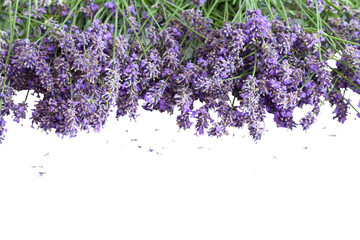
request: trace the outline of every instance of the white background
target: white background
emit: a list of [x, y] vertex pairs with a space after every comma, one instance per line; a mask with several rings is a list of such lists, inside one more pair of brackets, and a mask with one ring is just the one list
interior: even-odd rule
[[[344, 125], [332, 119], [332, 107], [324, 105], [317, 121], [306, 133], [299, 128], [292, 131], [277, 128], [269, 114], [266, 120], [267, 131], [256, 145], [249, 136], [246, 129], [231, 129], [230, 134], [220, 139], [194, 135], [194, 130], [178, 131], [175, 117], [157, 112], [146, 112], [140, 108], [138, 122], [131, 122], [127, 116], [117, 122], [112, 117], [101, 133], [80, 134], [77, 138], [60, 138], [53, 134], [45, 134], [39, 130], [31, 129], [29, 120], [22, 122], [23, 126], [8, 119], [6, 139], [0, 147], [0, 239], [7, 240], [35, 239], [40, 240], [67, 240], [94, 239], [115, 240], [150, 239], [163, 240], [256, 239], [297, 240], [342, 239], [351, 240], [360, 239], [360, 172], [359, 141], [360, 119], [356, 120], [353, 109]], [[357, 105], [359, 97], [351, 95], [353, 105]], [[296, 113], [299, 117], [311, 108]], [[41, 177], [39, 172], [46, 172]]]

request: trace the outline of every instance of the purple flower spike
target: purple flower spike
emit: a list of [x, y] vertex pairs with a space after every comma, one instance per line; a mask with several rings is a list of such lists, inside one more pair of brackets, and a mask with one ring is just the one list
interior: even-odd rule
[[199, 7], [205, 4], [206, 0], [192, 0], [192, 4], [198, 7]]

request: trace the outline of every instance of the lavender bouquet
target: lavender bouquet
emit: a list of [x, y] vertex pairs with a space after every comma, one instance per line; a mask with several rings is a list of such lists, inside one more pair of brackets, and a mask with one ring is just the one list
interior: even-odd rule
[[[325, 100], [335, 107], [334, 118], [343, 123], [347, 119], [348, 109], [353, 108], [360, 115], [349, 99], [344, 99], [344, 92], [350, 90], [360, 94], [360, 52], [360, 17], [358, 3], [349, 1], [292, 1], [288, 0], [220, 1], [191, 0], [171, 1], [164, 0], [114, 1], [94, 0], [90, 1], [10, 0], [0, 2], [0, 119], [0, 143], [4, 138], [6, 119], [9, 115], [18, 123], [29, 112], [27, 98], [16, 104], [12, 97], [21, 90], [37, 96], [35, 108], [30, 111], [33, 125], [47, 132], [54, 130], [59, 136], [75, 137], [78, 131], [99, 131], [105, 125], [111, 111], [116, 111], [116, 119], [126, 115], [135, 120], [142, 99], [142, 108], [148, 111], [158, 111], [173, 114], [175, 109], [180, 110], [175, 122], [182, 129], [189, 129], [195, 123], [196, 134], [220, 137], [228, 132], [229, 127], [239, 128], [246, 126], [255, 141], [260, 140], [263, 133], [266, 113], [271, 114], [278, 127], [292, 129], [299, 126], [305, 130], [315, 121]], [[313, 108], [297, 123], [293, 116], [294, 110], [310, 104]], [[329, 66], [329, 59], [336, 59], [336, 68]], [[211, 116], [211, 112], [217, 113], [217, 120]], [[201, 103], [199, 107], [194, 107], [196, 101]]]

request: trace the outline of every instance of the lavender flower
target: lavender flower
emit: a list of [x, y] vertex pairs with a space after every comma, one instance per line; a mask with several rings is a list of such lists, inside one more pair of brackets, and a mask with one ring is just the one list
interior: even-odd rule
[[24, 102], [20, 103], [16, 105], [12, 108], [14, 115], [14, 121], [18, 123], [20, 122], [20, 119], [25, 119], [26, 117], [26, 115], [28, 104]]
[[180, 129], [184, 129], [185, 130], [191, 128], [191, 127], [193, 123], [194, 122], [191, 122], [190, 118], [190, 114], [188, 113], [182, 113], [176, 117], [177, 125], [178, 125]]
[[197, 136], [200, 135], [204, 134], [204, 130], [208, 128], [209, 124], [209, 121], [211, 124], [214, 120], [210, 117], [210, 115], [206, 106], [204, 106], [199, 109], [192, 111], [191, 116], [192, 118], [196, 118], [196, 134]]
[[325, 6], [325, 1], [323, 0], [307, 0], [308, 7], [314, 9], [314, 11], [317, 7], [318, 8], [318, 12], [320, 13], [324, 10]]
[[116, 6], [114, 2], [112, 1], [108, 1], [110, 2], [105, 2], [104, 5], [104, 7], [108, 8], [110, 11], [110, 12], [114, 14], [116, 11]]
[[[16, 111], [16, 106], [12, 98], [15, 93], [14, 89], [7, 84], [5, 82], [5, 78], [0, 76], [0, 84], [1, 88], [0, 93], [0, 100], [1, 104], [0, 115], [0, 145], [4, 139], [4, 136], [7, 130], [5, 127], [6, 123], [4, 117], [9, 115], [10, 114], [10, 110], [15, 110], [15, 114], [19, 112], [20, 111]], [[19, 113], [19, 118], [21, 118], [24, 116]]]
[[227, 129], [226, 131], [226, 126], [222, 125], [224, 124], [219, 123], [215, 123], [213, 127], [208, 131], [208, 135], [211, 136], [217, 136], [215, 137], [219, 138], [225, 134], [227, 135], [228, 133]]
[[335, 115], [333, 118], [334, 119], [336, 118], [339, 122], [343, 123], [346, 121], [348, 112], [349, 105], [344, 99], [343, 101], [343, 96], [340, 94], [338, 94], [334, 91], [332, 91], [329, 96], [329, 101], [332, 107], [333, 106], [335, 105], [335, 110], [332, 112], [336, 114]]
[[162, 80], [158, 82], [145, 93], [144, 98], [145, 102], [144, 109], [148, 110], [152, 110], [154, 107], [154, 106], [158, 105], [160, 100], [163, 96], [165, 90], [168, 85], [164, 80]]
[[255, 39], [263, 38], [267, 38], [269, 33], [270, 33], [271, 27], [271, 23], [263, 16], [261, 11], [259, 10], [249, 11], [248, 9], [247, 13], [248, 21], [244, 24], [245, 29], [245, 33], [249, 42], [254, 42], [257, 40]]
[[242, 87], [240, 107], [243, 113], [248, 124], [248, 128], [252, 137], [256, 140], [260, 140], [262, 134], [263, 128], [260, 124], [264, 120], [265, 114], [264, 110], [261, 105], [259, 92], [257, 89], [258, 82], [257, 79], [251, 76], [248, 76], [244, 83]]
[[4, 118], [2, 116], [0, 119], [0, 144], [4, 141], [5, 137], [4, 139], [5, 134], [7, 131], [6, 127], [5, 129], [6, 122]]
[[[204, 37], [197, 35], [200, 34], [204, 36], [207, 36], [210, 30], [210, 25], [211, 27], [212, 20], [208, 18], [202, 17], [202, 11], [198, 10], [190, 9], [191, 10], [186, 10], [182, 12], [182, 17], [183, 21], [189, 25], [189, 27], [191, 27], [193, 31], [189, 30], [189, 35], [191, 39], [195, 39], [197, 41], [202, 42], [204, 39]], [[193, 32], [196, 31], [196, 33]]]
[[198, 7], [199, 7], [205, 4], [206, 2], [206, 0], [192, 0], [192, 4]]
[[308, 129], [309, 129], [310, 125], [311, 125], [315, 122], [316, 118], [316, 116], [318, 116], [320, 109], [318, 106], [315, 106], [311, 111], [307, 113], [307, 115], [300, 120], [300, 124], [303, 128], [304, 131]]

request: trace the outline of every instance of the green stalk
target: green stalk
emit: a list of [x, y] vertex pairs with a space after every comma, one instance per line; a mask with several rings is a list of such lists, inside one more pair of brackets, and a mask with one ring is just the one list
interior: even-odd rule
[[326, 33], [324, 33], [320, 34], [326, 37], [332, 38], [332, 39], [341, 41], [347, 43], [358, 46], [360, 46], [360, 44], [350, 41], [340, 38], [329, 35]]
[[135, 27], [131, 24], [130, 20], [126, 17], [124, 12], [120, 7], [118, 1], [119, 0], [116, 0], [115, 3], [117, 7], [121, 13], [123, 17], [129, 24], [131, 28], [132, 28], [135, 35], [135, 36], [139, 42], [140, 45], [144, 53], [145, 57], [147, 57], [146, 50], [142, 43], [140, 38], [139, 37], [137, 32], [136, 31]]
[[242, 22], [242, 11], [244, 2], [243, 4], [241, 0], [240, 0], [238, 4], [238, 10], [234, 17], [232, 21], [233, 22], [233, 26], [236, 22], [240, 21], [238, 22]]
[[113, 16], [112, 16], [110, 13], [104, 21], [104, 24], [107, 24]]
[[281, 6], [284, 14], [285, 19], [287, 23], [287, 26], [289, 26], [289, 23], [287, 14], [285, 8], [283, 4], [283, 0], [279, 0]]
[[318, 45], [319, 51], [318, 49], [319, 53], [319, 58], [321, 63], [322, 61], [321, 44], [320, 28], [321, 30], [322, 28], [320, 18], [320, 16], [318, 8], [317, 0], [315, 2], [316, 10], [317, 25], [316, 23], [317, 30], [318, 39], [319, 39]]
[[248, 75], [252, 72], [247, 72], [245, 73], [244, 73], [240, 75], [233, 77], [225, 79], [223, 79], [223, 81], [227, 81], [237, 79]]
[[254, 55], [255, 58], [254, 63], [254, 67], [252, 75], [252, 78], [254, 78], [256, 72], [257, 62], [257, 50], [255, 47], [255, 57]]
[[265, 0], [265, 2], [269, 11], [271, 19], [275, 18], [274, 17], [271, 7], [271, 3], [270, 5], [269, 0]]
[[[280, 15], [281, 15], [282, 18], [287, 21], [287, 25], [288, 24], [288, 20], [287, 17], [286, 12], [282, 11], [279, 7], [278, 4], [277, 4], [273, 2], [275, 1], [271, 0], [270, 1], [273, 6], [275, 6], [275, 7]], [[283, 0], [280, 0], [282, 6], [283, 6], [281, 1]]]
[[115, 58], [116, 42], [117, 35], [118, 21], [118, 12], [116, 9], [115, 18], [114, 32], [113, 35], [113, 69], [115, 69]]
[[72, 80], [71, 76], [69, 77], [70, 83], [71, 96], [71, 100], [73, 100], [73, 93]]
[[219, 1], [220, 0], [216, 0], [212, 5], [212, 6], [208, 12], [206, 17], [209, 17], [212, 11], [214, 10], [215, 6], [217, 6], [217, 5]]
[[[26, 39], [29, 39], [30, 27], [31, 23], [30, 19], [31, 21], [31, 2], [33, 1], [29, 0], [28, 3], [29, 4], [28, 9], [28, 19], [27, 24]], [[24, 102], [26, 102], [28, 97], [29, 93], [30, 90], [28, 88], [27, 92]]]
[[28, 5], [29, 3], [28, 10], [28, 15], [29, 13], [28, 17], [27, 26], [26, 39], [29, 39], [30, 27], [31, 23], [30, 19], [31, 21], [31, 2], [33, 1], [29, 0], [28, 1]]
[[105, 8], [103, 7], [101, 7], [94, 16], [94, 19], [97, 19], [101, 12], [101, 14], [102, 14]]
[[329, 0], [325, 0], [326, 4], [330, 5], [331, 6], [338, 11], [339, 14], [341, 11], [340, 9], [331, 2]]
[[225, 0], [225, 5], [224, 18], [224, 22], [228, 22], [229, 15], [228, 11], [229, 13], [229, 9], [228, 0]]

